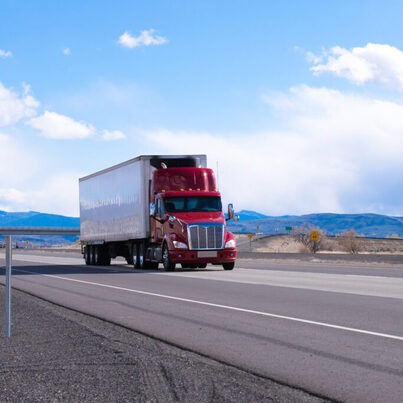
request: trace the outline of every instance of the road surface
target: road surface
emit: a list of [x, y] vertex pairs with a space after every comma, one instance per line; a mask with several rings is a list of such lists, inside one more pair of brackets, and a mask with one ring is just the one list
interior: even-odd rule
[[403, 394], [403, 265], [305, 262], [294, 261], [239, 259], [234, 271], [224, 271], [219, 267], [209, 266], [204, 270], [179, 270], [174, 272], [134, 270], [122, 262], [108, 267], [85, 267], [81, 258], [74, 256], [35, 255], [16, 251], [13, 256], [13, 286], [61, 305], [116, 323], [189, 350], [276, 381], [339, 401], [376, 401], [401, 402]]

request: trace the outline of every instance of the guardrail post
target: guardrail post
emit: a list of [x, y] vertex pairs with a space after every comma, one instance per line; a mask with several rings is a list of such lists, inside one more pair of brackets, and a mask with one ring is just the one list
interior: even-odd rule
[[6, 236], [6, 258], [5, 301], [5, 337], [11, 337], [11, 290], [12, 268], [12, 235], [26, 234], [51, 235], [80, 235], [80, 229], [73, 227], [14, 227], [0, 226], [0, 234]]
[[6, 239], [6, 277], [5, 281], [6, 285], [5, 290], [5, 337], [11, 337], [11, 281], [12, 259], [12, 236], [7, 234]]

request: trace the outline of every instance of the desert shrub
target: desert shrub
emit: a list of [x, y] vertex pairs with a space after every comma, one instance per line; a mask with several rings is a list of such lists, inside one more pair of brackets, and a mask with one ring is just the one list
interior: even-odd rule
[[352, 254], [356, 254], [363, 250], [363, 239], [358, 237], [354, 230], [346, 230], [339, 236], [338, 241], [339, 245], [347, 252]]
[[321, 245], [321, 250], [324, 251], [329, 251], [331, 252], [335, 251], [335, 245], [334, 241], [326, 236], [324, 236]]
[[[315, 253], [322, 249], [322, 246], [325, 239], [324, 232], [320, 229], [311, 225], [306, 224], [299, 227], [294, 227], [293, 232], [293, 236], [296, 242], [301, 244], [300, 251], [302, 253]], [[311, 240], [311, 234], [313, 231], [317, 231], [319, 235], [318, 240]]]

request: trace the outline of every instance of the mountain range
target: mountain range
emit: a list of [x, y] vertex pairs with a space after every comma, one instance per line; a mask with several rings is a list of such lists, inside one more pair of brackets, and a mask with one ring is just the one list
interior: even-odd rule
[[[0, 210], [0, 227], [60, 227], [79, 228], [80, 224], [80, 219], [77, 217], [71, 217], [59, 215], [42, 213], [33, 211], [23, 212], [6, 212]], [[28, 244], [36, 246], [46, 246], [70, 244], [71, 243], [77, 241], [78, 237], [69, 235], [25, 235], [13, 235], [13, 241], [20, 246]], [[3, 243], [4, 236], [0, 236], [0, 243]]]
[[285, 233], [289, 232], [291, 228], [304, 226], [313, 227], [323, 230], [326, 235], [338, 235], [347, 230], [353, 230], [359, 235], [376, 238], [395, 237], [403, 237], [403, 217], [396, 217], [369, 213], [357, 214], [345, 214], [323, 213], [295, 216], [291, 215], [281, 216], [266, 216], [253, 211], [243, 210], [236, 214], [241, 218], [238, 222], [228, 221], [228, 226], [231, 231], [237, 233], [258, 233], [268, 234]]
[[[282, 234], [290, 232], [292, 228], [305, 226], [319, 228], [327, 235], [338, 235], [347, 230], [353, 230], [359, 235], [376, 238], [395, 237], [403, 237], [403, 217], [396, 217], [369, 213], [361, 214], [344, 214], [322, 213], [296, 216], [292, 215], [278, 216], [268, 216], [251, 210], [243, 210], [237, 213], [240, 219], [237, 223], [232, 220], [227, 222], [229, 230], [235, 233], [260, 233], [268, 235], [273, 234]], [[6, 212], [0, 210], [0, 226], [28, 226], [51, 227], [79, 227], [80, 223], [79, 218], [31, 211], [27, 212]], [[75, 242], [79, 238], [74, 236], [38, 236], [31, 235], [29, 236], [13, 236], [14, 241], [21, 242], [29, 242], [36, 245], [43, 246]], [[0, 236], [0, 240], [5, 238]]]

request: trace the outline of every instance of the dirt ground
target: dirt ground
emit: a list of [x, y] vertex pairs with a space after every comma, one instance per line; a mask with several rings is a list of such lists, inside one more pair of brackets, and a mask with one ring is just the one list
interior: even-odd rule
[[[263, 252], [286, 253], [298, 253], [305, 252], [306, 248], [291, 235], [274, 235], [270, 236], [254, 235], [251, 239], [246, 235], [236, 235], [237, 249], [241, 252]], [[403, 239], [397, 239], [391, 238], [379, 239], [360, 237], [354, 239], [358, 244], [358, 254], [403, 254]], [[331, 253], [351, 253], [337, 237], [324, 237], [321, 241], [321, 246], [318, 252]]]
[[[274, 253], [303, 253], [308, 252], [304, 246], [296, 240], [294, 236], [285, 234], [279, 235], [254, 235], [251, 239], [245, 234], [236, 234], [237, 250], [241, 252]], [[358, 249], [357, 253], [362, 255], [375, 254], [380, 255], [384, 254], [393, 255], [403, 255], [403, 239], [387, 238], [382, 239], [359, 237], [354, 239], [358, 245]], [[317, 253], [351, 254], [351, 251], [347, 250], [338, 237], [323, 237], [321, 240], [321, 247]], [[80, 243], [78, 241], [68, 247], [64, 246], [63, 249], [68, 250], [68, 249], [76, 251], [80, 249]]]

